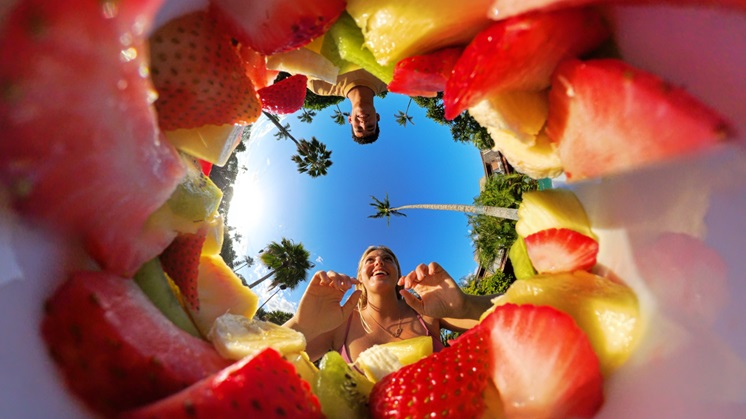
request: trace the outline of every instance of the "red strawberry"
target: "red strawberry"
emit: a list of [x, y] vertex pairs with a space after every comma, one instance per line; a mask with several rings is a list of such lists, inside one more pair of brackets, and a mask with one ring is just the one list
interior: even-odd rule
[[296, 74], [261, 89], [258, 92], [261, 99], [262, 109], [268, 112], [276, 114], [289, 114], [297, 111], [303, 107], [306, 94], [306, 90], [307, 76], [300, 74]]
[[174, 393], [226, 367], [230, 362], [221, 357], [209, 343], [190, 335], [177, 327], [156, 308], [133, 281], [101, 272], [79, 272], [59, 287], [45, 305], [45, 314], [41, 326], [41, 332], [52, 358], [60, 369], [69, 389], [89, 406], [101, 414], [107, 415], [146, 404]]
[[158, 29], [150, 38], [152, 80], [159, 96], [155, 104], [161, 128], [165, 130], [184, 128], [196, 128], [204, 125], [247, 124], [254, 122], [260, 114], [260, 105], [253, 84], [246, 74], [244, 65], [228, 33], [221, 29], [212, 16], [206, 12], [199, 11], [174, 19]]
[[568, 179], [573, 180], [607, 175], [632, 169], [671, 158], [702, 151], [727, 137], [729, 127], [722, 117], [680, 88], [672, 86], [655, 76], [615, 59], [586, 61], [569, 60], [558, 67], [549, 96], [549, 111], [545, 133], [558, 145], [559, 155]]
[[346, 8], [346, 0], [269, 0], [257, 1], [231, 0], [210, 0], [212, 7], [239, 41], [265, 55], [269, 55], [302, 47], [328, 30]]
[[444, 91], [445, 118], [452, 119], [491, 94], [514, 90], [541, 90], [549, 86], [552, 73], [560, 61], [588, 52], [599, 45], [609, 36], [609, 32], [598, 13], [592, 9], [571, 9], [554, 12], [528, 14], [495, 23], [478, 34], [467, 47], [455, 66]]
[[116, 12], [110, 15], [102, 11], [102, 3], [83, 0], [56, 2], [41, 0], [17, 1], [4, 15], [0, 33], [0, 122], [3, 131], [0, 146], [0, 188], [8, 191], [15, 208], [38, 223], [60, 229], [80, 242], [105, 270], [129, 277], [145, 262], [157, 256], [176, 235], [172, 231], [148, 222], [149, 216], [167, 200], [184, 175], [183, 165], [174, 148], [160, 136], [151, 104], [152, 86], [142, 74], [146, 61], [144, 40], [137, 35], [148, 31], [158, 1], [139, 0], [116, 3]]
[[494, 0], [489, 12], [489, 17], [496, 20], [503, 19], [529, 12], [541, 10], [545, 11], [582, 6], [591, 4], [612, 3], [647, 4], [655, 4], [666, 3], [677, 6], [684, 5], [714, 6], [731, 7], [746, 9], [746, 1], [742, 0]]
[[474, 328], [453, 341], [450, 346], [413, 364], [407, 365], [376, 383], [371, 392], [369, 401], [371, 412], [373, 418], [443, 417], [466, 418], [480, 417], [486, 408], [483, 395], [489, 389], [489, 374], [492, 368], [488, 344], [489, 340], [489, 330], [482, 328]]
[[311, 392], [309, 384], [300, 378], [291, 364], [271, 347], [252, 357], [248, 357], [172, 396], [147, 406], [124, 414], [122, 418], [134, 419], [141, 418], [155, 419], [160, 418], [219, 418], [223, 419], [240, 418], [323, 418], [319, 401]]
[[500, 394], [506, 417], [545, 418], [590, 418], [597, 412], [603, 402], [603, 378], [600, 371], [599, 361], [587, 337], [569, 315], [548, 306], [517, 305], [508, 304], [498, 307], [477, 326], [490, 331], [491, 351], [493, 358], [492, 378]]
[[279, 73], [277, 70], [270, 70], [267, 68], [266, 57], [262, 54], [253, 50], [247, 46], [239, 44], [237, 47], [238, 54], [243, 63], [247, 75], [251, 80], [254, 86], [257, 90], [265, 87], [272, 83]]
[[164, 251], [160, 256], [160, 259], [163, 269], [179, 288], [180, 292], [192, 309], [199, 310], [199, 303], [197, 281], [199, 273], [199, 264], [202, 247], [206, 239], [207, 229], [203, 227], [196, 233], [180, 233]]
[[593, 238], [567, 228], [550, 228], [539, 231], [524, 238], [527, 252], [533, 267], [540, 273], [553, 273], [570, 272], [578, 270], [588, 270], [596, 264], [596, 259], [599, 249], [599, 243]]
[[211, 171], [214, 164], [208, 161], [199, 159], [199, 162], [201, 170], [204, 175], [209, 177]]
[[398, 62], [394, 68], [393, 79], [388, 85], [388, 91], [403, 94], [410, 96], [435, 97], [437, 93], [443, 91], [455, 65], [463, 50], [459, 47], [443, 49], [429, 54], [406, 58]]

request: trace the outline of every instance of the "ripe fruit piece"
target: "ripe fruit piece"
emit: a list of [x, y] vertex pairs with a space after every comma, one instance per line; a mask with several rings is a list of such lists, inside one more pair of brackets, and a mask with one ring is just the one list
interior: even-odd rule
[[267, 68], [273, 70], [286, 72], [290, 74], [302, 74], [311, 79], [320, 79], [332, 84], [336, 83], [339, 70], [332, 61], [319, 53], [306, 48], [299, 48], [299, 49], [277, 54], [267, 57]]
[[421, 336], [417, 337], [373, 346], [365, 350], [358, 355], [355, 365], [373, 382], [377, 382], [385, 376], [401, 368], [402, 366], [411, 364], [433, 353], [432, 337], [427, 336]]
[[254, 87], [245, 70], [230, 37], [208, 12], [198, 11], [177, 18], [167, 23], [154, 32], [150, 38], [151, 73], [153, 84], [158, 93], [158, 99], [155, 103], [160, 127], [165, 130], [196, 128], [205, 125], [215, 125], [234, 124], [247, 125], [255, 121], [260, 113], [260, 105]]
[[629, 287], [619, 282], [583, 271], [570, 273], [540, 275], [514, 282], [505, 294], [494, 299], [494, 306], [481, 317], [485, 318], [496, 307], [508, 304], [529, 304], [550, 306], [570, 315], [586, 334], [599, 360], [601, 371], [607, 377], [627, 361], [640, 339], [642, 331], [642, 324], [637, 297]]
[[724, 119], [680, 88], [672, 86], [655, 76], [614, 59], [584, 61], [570, 60], [560, 65], [555, 73], [553, 87], [549, 94], [550, 108], [546, 129], [549, 137], [558, 144], [559, 152], [568, 180], [577, 180], [619, 173], [680, 156], [702, 151], [719, 143], [727, 137], [729, 129]]
[[202, 337], [182, 305], [178, 288], [165, 274], [157, 257], [145, 264], [134, 276], [134, 280], [140, 288], [155, 306], [170, 320], [177, 326], [191, 335], [200, 338]]
[[539, 273], [549, 273], [572, 272], [578, 270], [588, 270], [595, 266], [599, 247], [598, 243], [595, 239], [566, 228], [551, 228], [536, 232], [524, 238], [527, 251], [532, 264]]
[[490, 94], [514, 90], [540, 91], [549, 86], [552, 73], [559, 62], [565, 59], [575, 57], [590, 51], [606, 39], [610, 35], [600, 16], [594, 9], [570, 9], [553, 12], [527, 14], [494, 23], [475, 37], [466, 48], [454, 68], [445, 90], [443, 98], [446, 118], [452, 119]]
[[304, 46], [327, 31], [345, 9], [345, 0], [319, 0], [315, 1], [295, 0], [276, 0], [247, 2], [242, 0], [210, 0], [212, 8], [229, 29], [234, 37], [254, 50], [268, 56], [277, 53], [291, 50]]
[[160, 256], [161, 263], [166, 274], [172, 279], [179, 289], [187, 304], [194, 310], [199, 310], [199, 302], [197, 284], [201, 251], [206, 237], [206, 228], [202, 228], [196, 233], [180, 233], [164, 251]]
[[255, 319], [251, 319], [241, 315], [227, 313], [218, 317], [208, 335], [209, 339], [224, 358], [238, 360], [247, 356], [253, 356], [269, 347], [274, 349], [284, 355], [306, 351], [306, 341], [303, 334], [292, 329], [280, 326], [273, 323]]
[[[208, 162], [222, 167], [226, 164], [230, 156], [241, 141], [243, 133], [246, 127], [241, 125], [226, 124], [224, 125], [204, 125], [196, 128], [186, 129], [178, 129], [167, 131], [163, 131], [169, 142], [177, 148], [185, 153]], [[209, 173], [202, 172], [209, 177]]]
[[120, 417], [129, 419], [142, 418], [270, 418], [323, 418], [317, 398], [310, 392], [309, 385], [297, 376], [292, 365], [283, 359], [279, 353], [272, 349], [268, 349], [253, 357], [248, 357], [172, 396], [142, 408], [125, 413]]
[[204, 223], [206, 230], [206, 236], [205, 241], [202, 247], [202, 254], [211, 255], [218, 255], [222, 249], [225, 235], [224, 234], [224, 222], [223, 217], [217, 210], [214, 213], [210, 215]]
[[189, 307], [192, 318], [203, 336], [208, 336], [209, 332], [217, 318], [227, 313], [237, 314], [250, 318], [254, 316], [258, 306], [258, 297], [241, 280], [224, 261], [220, 255], [201, 255], [199, 262], [199, 272], [197, 280], [197, 292], [199, 300], [199, 311]]
[[489, 348], [492, 359], [491, 377], [497, 388], [504, 406], [505, 417], [558, 418], [576, 417], [581, 418], [591, 418], [598, 411], [603, 401], [603, 378], [600, 371], [598, 359], [587, 337], [570, 316], [551, 307], [507, 304], [498, 307], [482, 320], [479, 327], [488, 331], [490, 342]]
[[524, 238], [539, 231], [551, 228], [568, 228], [595, 239], [596, 237], [591, 230], [590, 224], [583, 206], [572, 191], [564, 189], [550, 189], [539, 191], [530, 191], [522, 193], [522, 201], [518, 210], [518, 220], [516, 224], [516, 232]]
[[364, 38], [360, 29], [349, 14], [343, 13], [340, 17], [324, 36], [324, 48], [321, 52], [326, 52], [327, 56], [332, 62], [339, 61], [340, 75], [353, 69], [344, 63], [351, 63], [362, 68], [383, 82], [387, 83], [392, 80], [393, 74], [394, 63], [384, 64], [378, 63], [373, 55], [364, 45]]
[[529, 257], [523, 237], [518, 236], [509, 251], [509, 257], [516, 279], [524, 279], [532, 277], [537, 274], [533, 266]]
[[492, 0], [479, 0], [470, 2], [468, 7], [455, 7], [451, 0], [417, 0], [404, 2], [396, 0], [379, 0], [374, 2], [367, 0], [347, 0], [347, 10], [363, 33], [365, 40], [365, 47], [372, 52], [377, 62], [386, 65], [393, 65], [404, 58], [429, 53], [445, 47], [466, 45], [477, 33], [491, 23], [486, 14]]
[[388, 349], [398, 358], [402, 365], [408, 365], [417, 361], [433, 353], [433, 342], [431, 337], [425, 336], [411, 338], [379, 345]]
[[461, 55], [463, 48], [459, 47], [451, 47], [427, 54], [409, 57], [397, 62], [394, 68], [393, 77], [388, 86], [388, 91], [411, 96], [435, 97], [438, 92], [442, 92], [457, 60]]
[[185, 173], [175, 149], [160, 137], [151, 105], [152, 85], [141, 73], [146, 66], [146, 56], [132, 53], [145, 50], [144, 40], [137, 35], [150, 29], [155, 10], [155, 2], [128, 2], [118, 5], [115, 17], [103, 13], [101, 3], [78, 0], [62, 3], [37, 0], [26, 0], [5, 8], [0, 29], [0, 119], [4, 138], [0, 143], [0, 188], [8, 191], [9, 201], [17, 211], [37, 225], [54, 228], [79, 241], [103, 269], [130, 278], [143, 263], [157, 256], [175, 236], [171, 229], [149, 222], [149, 218], [168, 198]]
[[307, 76], [300, 74], [296, 74], [263, 88], [258, 91], [261, 101], [263, 110], [275, 114], [288, 114], [293, 113], [302, 108], [306, 94], [306, 88]]
[[546, 122], [548, 111], [548, 91], [511, 91], [488, 95], [484, 100], [469, 108], [469, 114], [478, 120], [480, 124], [491, 132], [496, 131], [506, 131], [527, 145], [534, 145]]
[[317, 366], [311, 361], [308, 355], [305, 351], [286, 354], [283, 357], [294, 366], [297, 373], [300, 377], [308, 383], [313, 383], [319, 370]]
[[[516, 137], [508, 131], [498, 130], [488, 127], [488, 131], [495, 144], [493, 150], [499, 151], [517, 171], [535, 179], [552, 178], [559, 176], [562, 172], [562, 165], [556, 145], [551, 142], [546, 135], [542, 132], [537, 135], [532, 143], [525, 142]], [[476, 108], [471, 108], [469, 113], [474, 112], [475, 120], [479, 121], [482, 116]]]
[[323, 356], [319, 364], [319, 371], [312, 385], [313, 392], [319, 399], [323, 413], [328, 419], [340, 419], [366, 417], [368, 413], [368, 400], [373, 384], [366, 377], [354, 370], [346, 363], [338, 352], [330, 351]]
[[222, 358], [210, 344], [192, 336], [177, 327], [154, 306], [133, 281], [101, 272], [80, 272], [73, 275], [57, 289], [47, 302], [41, 328], [42, 336], [54, 361], [60, 369], [69, 389], [95, 411], [106, 416], [151, 402], [174, 393], [227, 366], [229, 362]]
[[483, 395], [491, 385], [489, 380], [493, 359], [500, 363], [505, 361], [490, 356], [489, 341], [489, 332], [488, 328], [477, 327], [462, 335], [448, 347], [413, 364], [405, 366], [376, 383], [370, 395], [370, 406], [373, 417], [478, 417], [486, 411]]
[[279, 73], [277, 70], [269, 70], [267, 67], [267, 57], [243, 44], [237, 44], [237, 52], [243, 64], [247, 76], [251, 79], [252, 83], [257, 90], [270, 85], [275, 79]]

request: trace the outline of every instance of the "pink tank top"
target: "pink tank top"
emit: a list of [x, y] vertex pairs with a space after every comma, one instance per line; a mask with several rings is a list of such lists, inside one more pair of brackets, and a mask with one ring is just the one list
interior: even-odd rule
[[[342, 345], [338, 351], [344, 360], [349, 364], [353, 363], [349, 354], [349, 350], [347, 348], [347, 339], [352, 319], [352, 315], [349, 315], [348, 321], [344, 338]], [[440, 340], [440, 339], [435, 337], [430, 334], [430, 331], [421, 316], [417, 313], [417, 318], [422, 326], [426, 331], [426, 336], [431, 336], [433, 343], [433, 353], [438, 352], [444, 348], [444, 346]]]

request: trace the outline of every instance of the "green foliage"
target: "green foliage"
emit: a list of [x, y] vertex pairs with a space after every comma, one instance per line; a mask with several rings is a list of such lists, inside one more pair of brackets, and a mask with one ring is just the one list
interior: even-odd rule
[[[240, 168], [237, 157], [238, 153], [246, 150], [243, 140], [248, 139], [251, 129], [250, 127], [243, 131], [242, 141], [231, 155], [226, 164], [222, 167], [216, 165], [212, 167], [209, 177], [217, 187], [223, 191], [223, 197], [218, 209], [226, 225], [228, 224], [228, 217], [229, 207], [233, 194], [233, 187]], [[236, 264], [237, 256], [234, 250], [233, 242], [234, 238], [231, 234], [231, 230], [227, 228], [224, 231], [224, 239], [220, 254], [225, 262], [233, 268]]]
[[[518, 236], [515, 230], [516, 221], [481, 215], [468, 215], [468, 221], [472, 231], [471, 235], [479, 262], [484, 266], [490, 266], [499, 253], [500, 249], [509, 249]], [[479, 196], [474, 199], [474, 205], [491, 206], [496, 206], [508, 208], [518, 208], [522, 199], [523, 192], [538, 189], [538, 183], [533, 179], [518, 173], [505, 175], [495, 174], [487, 179], [485, 186]]]
[[489, 149], [494, 146], [494, 142], [486, 129], [481, 126], [466, 112], [451, 121], [445, 119], [445, 113], [441, 92], [434, 98], [414, 97], [412, 100], [421, 107], [426, 110], [426, 117], [438, 123], [449, 127], [454, 141], [474, 144], [479, 149]]
[[279, 310], [275, 310], [268, 312], [261, 308], [257, 310], [257, 311], [254, 317], [257, 319], [264, 321], [268, 321], [278, 325], [282, 325], [290, 319], [294, 314], [286, 312]]
[[462, 287], [463, 292], [473, 295], [488, 295], [501, 294], [505, 293], [510, 286], [515, 280], [514, 276], [508, 273], [500, 271], [478, 279], [472, 275], [465, 278]]
[[259, 257], [261, 263], [271, 270], [271, 272], [248, 286], [252, 288], [268, 278], [273, 276], [269, 289], [272, 289], [283, 284], [291, 290], [306, 279], [309, 270], [315, 266], [310, 260], [310, 254], [301, 243], [296, 244], [292, 241], [286, 238], [282, 238], [280, 243], [275, 242], [271, 242]]
[[344, 101], [346, 99], [343, 97], [331, 96], [325, 96], [317, 95], [311, 91], [307, 89], [304, 103], [303, 108], [310, 110], [316, 111], [320, 111], [330, 106], [336, 105]]

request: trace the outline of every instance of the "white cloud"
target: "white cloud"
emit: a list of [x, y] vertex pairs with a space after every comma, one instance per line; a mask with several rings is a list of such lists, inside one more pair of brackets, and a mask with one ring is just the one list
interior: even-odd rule
[[324, 257], [318, 256], [315, 260], [316, 263], [319, 264], [323, 264], [324, 259], [322, 258]]

